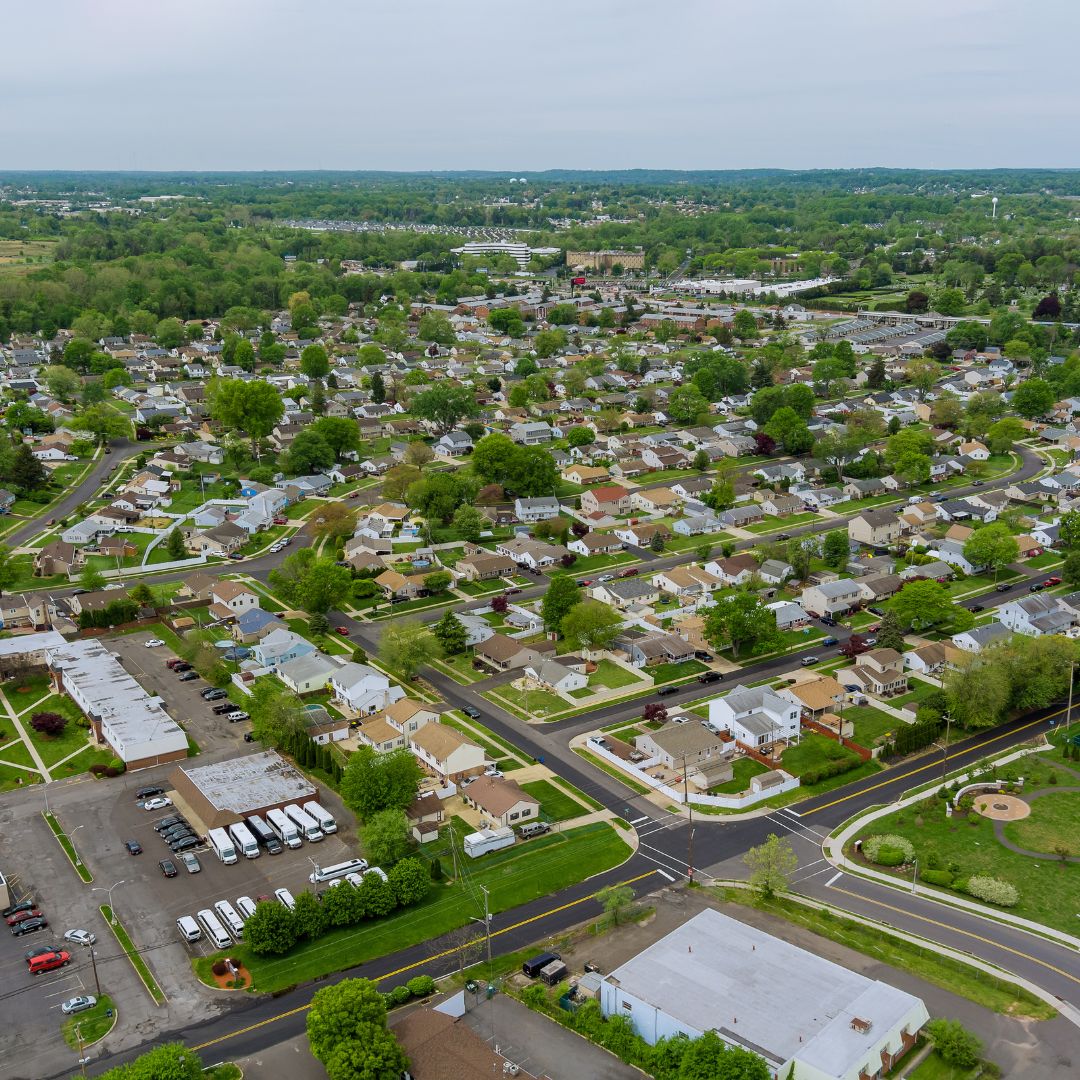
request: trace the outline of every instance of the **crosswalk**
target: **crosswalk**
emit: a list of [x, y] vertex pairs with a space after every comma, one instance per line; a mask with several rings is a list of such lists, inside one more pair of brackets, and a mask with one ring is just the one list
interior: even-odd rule
[[[824, 856], [824, 843], [828, 838], [828, 834], [812, 827], [802, 820], [802, 815], [790, 808], [784, 807], [768, 817], [770, 823], [775, 824], [794, 840], [801, 840], [810, 845], [812, 850], [809, 854], [805, 848], [795, 847], [796, 853], [799, 857], [799, 865], [789, 884], [796, 885], [835, 870], [834, 865]], [[825, 884], [830, 885], [843, 874], [837, 873]]]

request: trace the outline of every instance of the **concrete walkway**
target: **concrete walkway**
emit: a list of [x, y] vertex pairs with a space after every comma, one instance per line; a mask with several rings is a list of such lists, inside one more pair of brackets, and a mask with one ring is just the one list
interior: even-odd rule
[[5, 694], [0, 693], [0, 699], [8, 716], [12, 722], [18, 734], [31, 756], [36, 768], [47, 783], [51, 778], [50, 773], [33, 742]]

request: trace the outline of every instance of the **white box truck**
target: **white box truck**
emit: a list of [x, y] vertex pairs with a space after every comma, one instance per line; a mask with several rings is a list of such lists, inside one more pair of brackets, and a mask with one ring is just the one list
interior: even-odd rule
[[306, 841], [311, 842], [317, 842], [323, 840], [323, 834], [314, 818], [310, 817], [301, 807], [295, 804], [289, 804], [284, 809], [285, 814], [296, 826]]
[[302, 844], [299, 831], [294, 823], [279, 809], [275, 808], [268, 811], [266, 817], [267, 823], [270, 828], [288, 848], [299, 848]]
[[480, 857], [484, 854], [510, 846], [515, 843], [515, 832], [509, 825], [496, 828], [483, 829], [464, 838], [463, 847], [465, 854], [474, 858]]
[[328, 835], [336, 833], [337, 829], [336, 821], [330, 813], [318, 803], [313, 800], [303, 804], [303, 810], [316, 821], [323, 834]]
[[238, 852], [248, 859], [258, 858], [260, 853], [258, 844], [254, 836], [243, 823], [234, 823], [229, 826], [228, 831], [236, 846]]
[[214, 828], [209, 831], [208, 840], [212, 849], [221, 862], [226, 865], [236, 863], [238, 859], [234, 843], [224, 828]]

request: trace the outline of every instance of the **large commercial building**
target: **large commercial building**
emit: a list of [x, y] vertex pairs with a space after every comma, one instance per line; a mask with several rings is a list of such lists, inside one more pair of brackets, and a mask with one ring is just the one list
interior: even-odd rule
[[452, 249], [453, 253], [466, 256], [482, 256], [487, 254], [510, 255], [522, 269], [526, 268], [534, 255], [547, 256], [558, 254], [559, 249], [553, 247], [533, 248], [522, 242], [498, 240], [489, 241], [470, 241], [461, 247]]
[[604, 978], [599, 991], [604, 1016], [625, 1016], [648, 1043], [679, 1035], [695, 1038], [712, 1029], [728, 1044], [755, 1052], [765, 1060], [774, 1076], [789, 1080], [875, 1080], [889, 1071], [897, 1059], [912, 1046], [929, 1016], [922, 1000], [882, 982], [869, 979], [708, 908]]
[[289, 804], [318, 800], [320, 792], [297, 769], [274, 751], [266, 751], [241, 758], [199, 766], [179, 766], [170, 773], [169, 781], [187, 808], [208, 828], [228, 826], [254, 814], [263, 814], [271, 809], [280, 809]]
[[566, 265], [587, 270], [609, 272], [616, 263], [626, 270], [643, 270], [645, 266], [645, 255], [643, 251], [599, 250], [601, 251], [566, 251]]

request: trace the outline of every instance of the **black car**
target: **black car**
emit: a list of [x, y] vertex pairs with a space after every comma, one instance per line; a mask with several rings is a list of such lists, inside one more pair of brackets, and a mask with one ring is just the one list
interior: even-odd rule
[[195, 830], [186, 822], [180, 825], [174, 826], [169, 829], [162, 832], [161, 837], [164, 842], [168, 843], [188, 835], [195, 835]]
[[48, 927], [48, 920], [43, 916], [25, 920], [11, 927], [12, 936], [15, 937], [39, 931]]
[[52, 953], [58, 951], [58, 946], [52, 945], [48, 945], [35, 948], [28, 951], [24, 954], [24, 958], [28, 961], [37, 956]]
[[166, 878], [171, 878], [176, 877], [178, 872], [175, 864], [170, 860], [166, 859], [159, 862], [159, 867]]
[[723, 675], [719, 672], [713, 671], [709, 671], [700, 674], [696, 677], [698, 682], [704, 684], [712, 683], [723, 680]]
[[192, 670], [188, 670], [180, 674], [178, 681], [187, 682], [197, 680], [199, 677], [198, 673]]
[[246, 742], [253, 742], [255, 737], [252, 732], [249, 731], [244, 733], [243, 740]]
[[678, 692], [678, 687], [670, 685], [660, 687], [657, 691], [658, 696], [667, 696]]
[[212, 713], [216, 715], [223, 715], [234, 710], [234, 706], [231, 702], [227, 703], [214, 705], [212, 708]]
[[186, 820], [182, 815], [174, 814], [161, 819], [153, 825], [155, 830], [160, 833], [174, 826], [182, 824], [186, 824]]
[[125, 843], [125, 847], [129, 854], [133, 856], [141, 854], [143, 850], [140, 843], [136, 840], [127, 840]]
[[474, 720], [478, 720], [481, 718], [481, 714], [479, 710], [472, 706], [464, 706], [461, 711]]
[[179, 854], [199, 846], [201, 842], [199, 838], [195, 836], [189, 836], [177, 841], [170, 845], [174, 853]]
[[984, 611], [984, 606], [979, 604], [975, 604], [969, 609], [974, 613], [978, 613]]
[[210, 693], [203, 692], [202, 695], [206, 701], [213, 701], [220, 700], [228, 696], [226, 690], [214, 688]]
[[822, 616], [819, 620], [823, 625], [832, 627], [837, 625], [837, 621], [833, 618], [829, 616]]
[[136, 801], [143, 801], [146, 799], [165, 794], [165, 788], [160, 786], [148, 786], [138, 789], [135, 793], [135, 797]]
[[200, 690], [200, 696], [208, 699], [210, 695], [216, 692], [217, 688], [212, 686]]
[[713, 655], [704, 650], [696, 650], [694, 655], [697, 660], [704, 662], [711, 662], [713, 659]]
[[1008, 591], [1012, 586], [1007, 583], [1000, 583], [995, 586], [995, 592], [1004, 592]]
[[173, 671], [179, 673], [191, 670], [192, 665], [186, 661], [182, 661], [171, 666]]
[[36, 901], [32, 900], [26, 900], [12, 905], [0, 912], [0, 917], [5, 918], [16, 914], [20, 912], [34, 910], [37, 905]]

